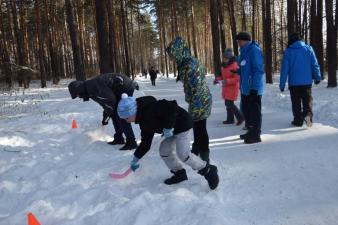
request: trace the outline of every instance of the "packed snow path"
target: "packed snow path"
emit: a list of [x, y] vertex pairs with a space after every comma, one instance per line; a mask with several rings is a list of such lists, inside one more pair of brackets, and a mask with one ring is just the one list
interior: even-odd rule
[[[156, 136], [153, 142], [152, 149], [140, 162], [141, 166], [139, 170], [122, 180], [113, 180], [107, 176], [109, 172], [122, 172], [127, 168], [132, 157], [133, 151], [119, 151], [117, 147], [107, 145], [106, 141], [112, 140], [113, 128], [111, 122], [107, 127], [101, 128], [102, 110], [99, 105], [92, 101], [83, 103], [80, 99], [72, 100], [69, 95], [67, 87], [69, 80], [62, 81], [59, 86], [46, 89], [32, 88], [23, 95], [19, 94], [12, 96], [1, 94], [0, 141], [0, 225], [18, 225], [26, 224], [26, 214], [32, 211], [42, 225], [95, 225], [242, 225], [336, 225], [338, 220], [338, 89], [327, 89], [325, 82], [313, 88], [314, 106], [314, 124], [312, 128], [297, 128], [289, 126], [292, 119], [290, 98], [288, 92], [280, 93], [277, 85], [267, 85], [263, 101], [263, 120], [262, 143], [247, 146], [237, 137], [244, 132], [242, 128], [234, 125], [227, 126], [222, 124], [226, 114], [225, 107], [220, 94], [220, 87], [212, 85], [212, 76], [208, 76], [208, 82], [213, 94], [213, 107], [212, 114], [208, 120], [212, 163], [219, 167], [220, 185], [215, 191], [210, 191], [205, 179], [187, 167], [189, 180], [169, 187], [161, 182], [171, 175], [157, 153], [161, 136]], [[159, 78], [156, 86], [152, 87], [149, 80], [138, 78], [141, 90], [135, 93], [136, 96], [153, 95], [158, 98], [174, 99], [185, 108], [184, 96], [181, 83], [176, 83], [174, 79]], [[73, 118], [77, 121], [78, 129], [71, 130], [71, 122]], [[139, 140], [139, 131], [138, 126], [133, 125], [135, 133]]]

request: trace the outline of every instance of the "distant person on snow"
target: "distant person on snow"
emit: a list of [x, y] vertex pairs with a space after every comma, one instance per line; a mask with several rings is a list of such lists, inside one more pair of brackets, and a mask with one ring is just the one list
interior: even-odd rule
[[[135, 99], [124, 94], [118, 105], [118, 113], [120, 118], [126, 119], [129, 123], [134, 122], [139, 125], [141, 132], [141, 142], [134, 153], [133, 159], [131, 162], [131, 168], [135, 171], [139, 166], [138, 161], [149, 151], [155, 133], [163, 134], [164, 138], [160, 145], [159, 154], [174, 176], [163, 181], [168, 185], [175, 184], [188, 179], [185, 170], [180, 162], [181, 161], [188, 165], [194, 170], [198, 171], [199, 174], [205, 177], [208, 182], [210, 189], [215, 189], [220, 181], [217, 172], [217, 167], [209, 164], [190, 152], [190, 131], [192, 127], [192, 120], [190, 115], [182, 108], [177, 105], [176, 101], [158, 100], [152, 96], [146, 96]], [[176, 153], [174, 152], [176, 148]]]
[[154, 68], [153, 65], [149, 71], [150, 78], [151, 80], [152, 86], [155, 86], [155, 82], [157, 77], [157, 73]]
[[288, 80], [288, 87], [289, 87], [292, 105], [292, 110], [294, 118], [292, 122], [292, 125], [300, 127], [303, 125], [304, 120], [307, 126], [312, 126], [312, 119], [313, 115], [312, 108], [312, 84], [313, 80], [316, 85], [320, 83], [321, 78], [320, 73], [320, 68], [318, 64], [316, 56], [311, 46], [307, 45], [301, 39], [298, 33], [295, 33], [290, 35], [287, 48], [284, 53], [281, 69], [280, 80], [280, 91], [284, 92], [286, 80]]
[[[112, 145], [125, 144], [120, 150], [130, 150], [135, 149], [137, 145], [133, 131], [131, 125], [124, 120], [119, 118], [117, 114], [117, 105], [121, 98], [121, 93], [126, 93], [130, 96], [133, 96], [134, 89], [138, 89], [138, 84], [130, 79], [128, 76], [121, 74], [110, 73], [100, 75], [92, 79], [84, 81], [72, 81], [68, 86], [69, 91], [73, 100], [77, 97], [84, 99], [82, 101], [89, 101], [90, 98], [101, 105], [104, 109], [103, 114], [102, 124], [103, 126], [107, 125], [110, 118], [112, 118], [114, 127], [115, 129], [114, 140], [107, 143]], [[123, 134], [124, 133], [126, 137], [126, 143], [124, 139]]]
[[192, 146], [192, 152], [197, 155], [198, 155], [205, 161], [209, 162], [209, 138], [206, 125], [208, 116], [210, 116], [212, 104], [212, 97], [205, 78], [206, 71], [204, 66], [199, 61], [199, 60], [191, 56], [190, 50], [186, 41], [180, 37], [176, 37], [165, 50], [171, 59], [176, 61], [178, 72], [177, 80], [180, 80], [183, 84], [185, 96], [185, 101], [189, 104], [188, 111], [192, 117], [193, 123], [194, 142]]
[[241, 112], [234, 103], [237, 99], [239, 91], [239, 84], [240, 78], [237, 72], [238, 68], [238, 63], [237, 65], [236, 59], [231, 48], [225, 50], [223, 57], [223, 61], [222, 65], [221, 76], [216, 77], [215, 83], [222, 82], [222, 96], [225, 101], [225, 104], [227, 112], [227, 119], [222, 124], [234, 124], [235, 120], [234, 121], [234, 116], [236, 117], [237, 121], [236, 125], [241, 125], [244, 120], [243, 116]]

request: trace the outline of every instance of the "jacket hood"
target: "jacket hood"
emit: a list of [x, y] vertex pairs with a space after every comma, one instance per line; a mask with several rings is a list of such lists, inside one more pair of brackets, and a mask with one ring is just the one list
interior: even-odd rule
[[157, 101], [155, 97], [151, 96], [146, 96], [142, 97], [136, 99], [137, 104], [137, 108], [136, 119], [135, 123], [138, 123], [140, 117], [143, 113], [143, 112], [148, 105], [152, 103]]
[[166, 52], [171, 56], [175, 58], [177, 65], [180, 65], [184, 60], [185, 59], [191, 57], [191, 55], [190, 50], [186, 41], [181, 37], [176, 37], [169, 45], [166, 49]]
[[72, 98], [73, 99], [74, 99], [79, 96], [81, 99], [82, 97], [84, 101], [88, 101], [89, 99], [89, 97], [85, 87], [85, 82], [83, 81], [72, 81], [68, 86], [69, 91]]
[[288, 47], [288, 48], [295, 49], [301, 48], [305, 46], [306, 44], [302, 41], [297, 41], [295, 42]]

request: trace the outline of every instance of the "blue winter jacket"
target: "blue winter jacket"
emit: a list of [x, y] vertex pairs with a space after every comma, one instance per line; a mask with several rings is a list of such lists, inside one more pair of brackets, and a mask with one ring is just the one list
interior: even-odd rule
[[264, 89], [264, 62], [262, 52], [257, 42], [251, 41], [244, 46], [240, 48], [240, 55], [238, 59], [238, 64], [240, 68], [239, 72], [240, 76], [240, 89], [242, 95], [249, 95], [251, 90], [256, 90], [259, 95], [263, 95]]
[[280, 89], [284, 91], [286, 81], [288, 78], [288, 83], [289, 87], [294, 86], [311, 85], [313, 79], [318, 81], [321, 79], [320, 74], [320, 68], [317, 61], [315, 54], [311, 46], [307, 45], [302, 41], [297, 41], [288, 47], [285, 51], [283, 58], [280, 77]]

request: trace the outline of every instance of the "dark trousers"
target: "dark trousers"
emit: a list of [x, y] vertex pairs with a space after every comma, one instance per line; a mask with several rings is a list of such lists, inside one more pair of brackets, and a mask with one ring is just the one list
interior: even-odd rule
[[209, 138], [206, 126], [206, 119], [202, 120], [193, 122], [193, 126], [194, 142], [192, 146], [192, 153], [197, 154], [195, 155], [200, 155], [201, 159], [202, 159], [205, 161], [209, 162], [209, 151], [210, 153], [209, 146]]
[[312, 100], [313, 102], [312, 93], [312, 87], [308, 85], [304, 86], [293, 86], [289, 88], [290, 90], [291, 99], [292, 103], [292, 109], [295, 123], [303, 124], [303, 121], [306, 116], [310, 116], [311, 120], [313, 115], [312, 110]]
[[[119, 118], [117, 113], [114, 113], [114, 115], [112, 119], [115, 130], [114, 139], [119, 140], [123, 140], [123, 132], [127, 140], [135, 140], [135, 136], [133, 132], [131, 124], [126, 121], [126, 120]], [[134, 89], [132, 88], [126, 92], [128, 95], [129, 96], [133, 96]], [[118, 96], [120, 97], [116, 99], [118, 104], [119, 100], [120, 101], [121, 96]], [[117, 104], [116, 105], [115, 112], [117, 112]]]
[[155, 86], [155, 79], [151, 79], [152, 86]]
[[248, 127], [250, 133], [253, 135], [259, 136], [261, 133], [262, 118], [261, 109], [261, 95], [242, 95], [242, 104], [243, 112], [247, 127]]
[[230, 100], [225, 100], [225, 104], [227, 112], [227, 121], [230, 122], [234, 122], [234, 116], [236, 117], [237, 121], [241, 121], [243, 120], [243, 116], [241, 112], [234, 103], [234, 101]]

